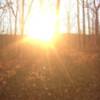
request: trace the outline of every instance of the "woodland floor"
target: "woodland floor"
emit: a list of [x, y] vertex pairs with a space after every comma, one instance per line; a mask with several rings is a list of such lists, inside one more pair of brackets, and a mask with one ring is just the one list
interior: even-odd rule
[[98, 51], [92, 51], [72, 50], [65, 49], [49, 48], [46, 49], [39, 47], [34, 48], [31, 44], [27, 44], [19, 45], [21, 43], [16, 43], [9, 45], [9, 44], [1, 49], [0, 50], [0, 100], [100, 100], [100, 52]]

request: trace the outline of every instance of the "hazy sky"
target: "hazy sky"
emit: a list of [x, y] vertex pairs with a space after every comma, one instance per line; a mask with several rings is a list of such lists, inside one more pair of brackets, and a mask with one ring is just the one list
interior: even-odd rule
[[[77, 23], [76, 25], [77, 21], [77, 15], [76, 11], [77, 13], [76, 4], [76, 0], [60, 0], [60, 18], [59, 16], [60, 30], [62, 32], [68, 32], [69, 28], [70, 28], [71, 31], [69, 32], [77, 32]], [[36, 24], [36, 20], [38, 25], [39, 24], [40, 24], [38, 20], [41, 20], [38, 18], [36, 18], [37, 14], [37, 12], [39, 13], [50, 14], [50, 15], [52, 19], [52, 17], [51, 15], [55, 15], [56, 11], [56, 0], [44, 0], [43, 5], [43, 7], [40, 3], [40, 0], [34, 0], [33, 4], [32, 5], [31, 11], [28, 18], [26, 17], [28, 12], [29, 5], [31, 0], [25, 0], [25, 31], [29, 31], [29, 29], [27, 29], [27, 26], [31, 26], [33, 23]], [[80, 23], [82, 29], [82, 10], [80, 7]], [[11, 0], [14, 1], [13, 8], [16, 5], [15, 0]], [[6, 0], [0, 0], [0, 2], [4, 2]], [[7, 14], [7, 18], [5, 18], [5, 20], [9, 20], [7, 19], [8, 17], [8, 16]], [[14, 17], [12, 14], [12, 18], [14, 21]], [[20, 19], [18, 19], [18, 24], [20, 21]], [[47, 18], [47, 20], [50, 20], [50, 18]], [[99, 1], [100, 3], [100, 0], [96, 0]], [[15, 25], [11, 26], [14, 27], [14, 26]], [[87, 22], [86, 25], [87, 27]], [[33, 26], [35, 27], [35, 25]], [[20, 10], [20, 7], [19, 8]], [[86, 17], [87, 19], [87, 16]]]
[[[59, 20], [60, 26], [60, 32], [66, 32], [70, 29], [67, 29], [71, 27], [71, 32], [73, 32], [77, 31], [76, 24], [75, 25], [76, 21], [76, 11], [75, 0], [61, 0], [60, 3], [60, 16]], [[31, 12], [30, 16], [31, 15], [29, 19], [28, 18], [28, 23], [30, 20], [30, 23], [33, 23], [31, 19], [34, 19], [34, 15], [37, 15], [35, 14], [38, 10], [38, 12], [42, 12], [40, 11], [42, 10], [46, 13], [50, 13], [49, 12], [53, 14], [57, 13], [56, 12], [56, 0], [52, 0], [48, 1], [49, 0], [44, 0], [42, 9], [40, 8], [38, 7], [41, 7], [40, 4], [39, 0], [34, 0], [34, 2], [32, 6]], [[66, 25], [69, 23], [69, 26]], [[27, 1], [29, 2], [31, 0]], [[70, 18], [67, 17], [70, 16]], [[27, 28], [27, 25], [26, 26]]]
[[[76, 20], [77, 22], [76, 17], [76, 3], [75, 1], [77, 0], [61, 0], [60, 3], [60, 16], [59, 20], [60, 26], [60, 31], [62, 32], [66, 32], [70, 29], [67, 29], [71, 27], [71, 32], [73, 32], [77, 31], [76, 24]], [[42, 10], [46, 13], [48, 13], [55, 14], [56, 12], [56, 0], [44, 0], [43, 5], [41, 10], [40, 0], [34, 0], [33, 5], [32, 3], [32, 8], [30, 14], [30, 16], [26, 19], [27, 14], [29, 5], [31, 0], [25, 0], [25, 24], [26, 28], [25, 28], [27, 32], [27, 25], [30, 26], [28, 25], [33, 25], [31, 24], [35, 22], [32, 22], [37, 19], [34, 19], [34, 16], [36, 12], [41, 12]], [[0, 2], [4, 2], [6, 0], [0, 0]], [[15, 2], [15, 1], [16, 0], [11, 0], [14, 1], [14, 4], [13, 5], [17, 4]], [[13, 18], [14, 16], [12, 15], [13, 20], [15, 18]], [[5, 20], [8, 20], [6, 17]], [[69, 26], [67, 25], [69, 22]], [[70, 16], [70, 18], [67, 17]], [[14, 27], [14, 26], [15, 25], [11, 26]], [[37, 20], [39, 20], [38, 18]], [[20, 10], [20, 7], [19, 8]], [[20, 19], [19, 20], [20, 22]]]

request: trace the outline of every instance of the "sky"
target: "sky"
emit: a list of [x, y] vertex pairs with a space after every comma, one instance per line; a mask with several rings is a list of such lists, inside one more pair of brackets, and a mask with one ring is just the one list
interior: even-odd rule
[[[74, 1], [76, 0], [61, 0], [60, 5], [60, 16], [59, 20], [60, 26], [60, 30], [58, 31], [62, 32], [66, 32], [70, 29], [67, 28], [71, 27], [71, 31], [73, 32], [76, 31], [76, 23], [75, 25], [76, 21], [76, 17], [74, 16], [76, 16], [75, 12], [76, 10], [75, 6], [72, 6], [76, 3]], [[25, 31], [29, 31], [29, 29], [27, 29], [27, 26], [31, 25], [29, 26], [31, 26], [36, 19], [35, 18], [34, 20], [34, 16], [38, 10], [38, 12], [41, 12], [41, 7], [39, 10], [40, 5], [39, 4], [39, 0], [34, 0], [34, 4], [33, 2], [32, 7], [29, 17], [26, 19], [26, 18], [28, 11], [29, 4], [31, 0], [26, 0], [25, 3]], [[47, 13], [51, 12], [51, 14], [57, 13], [56, 12], [56, 8], [55, 10], [56, 6], [56, 0], [49, 0], [51, 1], [47, 0], [44, 0], [43, 6], [42, 10], [43, 9], [45, 13]], [[6, 16], [8, 17], [6, 17], [4, 22], [6, 27], [8, 27], [9, 21], [8, 22], [9, 17], [8, 19], [9, 14], [4, 15]], [[68, 19], [68, 12], [70, 16], [71, 14], [70, 20], [69, 22]], [[15, 0], [12, 0], [14, 1], [13, 7], [14, 9], [15, 3], [16, 5]], [[2, 1], [2, 4], [5, 0], [0, 0], [1, 3]], [[12, 18], [14, 21], [14, 17], [12, 14]], [[70, 25], [68, 26], [66, 25], [70, 22]], [[20, 20], [20, 18], [18, 22], [19, 24]], [[19, 28], [21, 26], [18, 26], [18, 30]], [[14, 25], [11, 26], [14, 28]], [[39, 18], [37, 19], [38, 21], [39, 19]], [[73, 10], [74, 8], [74, 12]], [[20, 7], [19, 8], [20, 10]]]
[[[41, 13], [42, 11], [42, 13], [50, 15], [51, 17], [51, 19], [49, 18], [50, 17], [46, 18], [48, 17], [45, 18], [49, 24], [50, 22], [50, 20], [52, 19], [52, 21], [54, 20], [53, 16], [55, 15], [56, 11], [56, 0], [44, 0], [43, 5], [44, 6], [41, 6], [39, 0], [34, 0], [34, 1], [31, 8], [30, 14], [29, 14], [27, 18], [28, 10], [31, 0], [25, 0], [25, 20], [24, 18], [25, 22], [25, 32], [28, 32], [32, 30], [33, 28], [31, 26], [33, 25], [35, 30], [36, 26], [36, 24], [40, 24], [41, 22], [44, 23], [41, 20], [40, 16], [39, 18], [39, 13]], [[77, 23], [76, 25], [77, 21], [77, 15], [76, 11], [77, 13], [76, 4], [76, 0], [61, 0], [60, 3], [60, 14], [59, 16], [60, 30], [58, 31], [63, 32], [68, 32], [70, 29], [70, 32], [75, 33], [77, 32]], [[6, 16], [5, 21], [4, 19], [5, 27], [8, 27], [9, 23], [9, 15], [8, 13], [4, 16]], [[80, 7], [80, 19], [81, 31], [82, 29], [82, 10]], [[13, 7], [13, 9], [15, 5], [16, 7], [16, 3], [15, 0], [11, 0], [14, 2]], [[14, 22], [14, 17], [12, 14], [12, 22]], [[86, 17], [86, 28], [87, 26], [87, 15]], [[20, 21], [20, 18], [18, 18], [18, 24], [19, 24]], [[4, 2], [6, 0], [0, 0], [0, 2]], [[14, 28], [14, 23], [12, 26], [13, 30]], [[18, 26], [18, 32], [19, 30], [20, 25], [19, 25]], [[37, 16], [37, 11], [38, 13], [38, 19]], [[19, 10], [20, 12], [20, 8], [19, 6]], [[100, 1], [100, 0], [96, 0], [99, 1]], [[1, 18], [1, 20], [0, 23], [2, 20]], [[50, 27], [52, 26], [47, 26]], [[0, 12], [1, 14], [1, 10]], [[40, 19], [40, 23], [39, 21]], [[34, 22], [34, 26], [33, 24]], [[40, 15], [41, 17], [41, 14]], [[42, 24], [41, 25], [42, 27]], [[30, 29], [29, 27], [30, 26]]]
[[[76, 9], [74, 5], [75, 5], [75, 0], [69, 0], [71, 1], [67, 0], [61, 0], [60, 5], [60, 17], [59, 15], [60, 30], [58, 31], [62, 32], [66, 32], [70, 29], [67, 28], [71, 27], [71, 32], [73, 32], [77, 31], [76, 28], [76, 23], [75, 25], [76, 21], [75, 23], [76, 19]], [[34, 4], [32, 5], [32, 9], [30, 15], [30, 16], [28, 20], [28, 23], [30, 20], [30, 26], [32, 22], [33, 24], [33, 21], [29, 19], [32, 19], [34, 19], [34, 14], [35, 16], [37, 11], [40, 12], [42, 12], [40, 11], [43, 9], [45, 13], [51, 13], [52, 15], [56, 13], [56, 0], [50, 0], [48, 3], [48, 0], [44, 0], [43, 7], [41, 10], [41, 8], [39, 10], [40, 4], [39, 6], [39, 1], [38, 0], [34, 0]], [[68, 27], [67, 24], [69, 23], [70, 23]], [[69, 20], [68, 17], [68, 16], [70, 16]], [[74, 8], [74, 12], [73, 10]], [[26, 26], [27, 28], [27, 25]]]

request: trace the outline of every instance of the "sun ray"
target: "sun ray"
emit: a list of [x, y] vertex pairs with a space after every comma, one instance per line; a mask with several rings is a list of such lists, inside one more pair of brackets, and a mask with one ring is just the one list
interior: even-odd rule
[[28, 33], [27, 35], [34, 39], [36, 39], [40, 41], [46, 41], [44, 42], [49, 41], [53, 38], [54, 34], [55, 18], [56, 18], [55, 15], [54, 11], [49, 8], [51, 7], [46, 7], [50, 5], [49, 4], [48, 2], [42, 2], [42, 4], [44, 6], [40, 6], [41, 4], [38, 3], [40, 2], [36, 2], [36, 6], [35, 4], [32, 9], [33, 9], [31, 15], [30, 13], [30, 18], [26, 27], [27, 29], [27, 33]]
[[40, 2], [41, 1], [34, 0], [34, 2], [31, 8], [30, 16], [28, 17], [28, 21], [27, 21], [25, 31], [28, 36], [36, 40], [43, 41], [45, 42], [50, 41], [55, 37], [59, 36], [59, 33], [63, 33], [66, 32], [66, 17], [67, 15], [65, 14], [67, 7], [66, 7], [68, 3], [68, 1], [64, 2], [66, 1], [60, 1], [58, 9], [59, 10], [59, 14], [56, 12], [58, 12], [57, 9], [57, 1], [55, 0], [50, 0], [52, 1], [46, 0], [44, 0]]

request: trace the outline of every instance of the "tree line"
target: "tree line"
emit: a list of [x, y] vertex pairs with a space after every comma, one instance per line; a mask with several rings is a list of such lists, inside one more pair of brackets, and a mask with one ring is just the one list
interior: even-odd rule
[[[88, 33], [88, 35], [93, 35], [97, 38], [96, 39], [98, 43], [98, 39], [100, 31], [99, 26], [100, 28], [100, 0], [72, 0], [75, 1], [75, 5], [74, 5], [76, 9], [75, 8], [76, 17], [75, 15], [76, 20], [77, 20], [75, 24], [76, 24], [77, 28], [77, 32], [79, 35], [83, 35], [84, 37], [83, 42], [85, 42], [85, 37]], [[2, 33], [6, 31], [6, 33], [12, 34], [17, 36], [18, 30], [21, 35], [24, 35], [25, 16], [25, 7], [27, 4], [27, 3], [25, 4], [26, 0], [1, 0], [5, 2], [0, 2], [0, 33]], [[60, 6], [61, 0], [56, 0], [56, 14], [59, 15], [60, 11]], [[71, 29], [70, 26], [70, 22], [71, 18], [69, 17], [71, 17], [70, 13], [66, 12], [64, 13], [67, 13], [68, 17], [67, 16], [68, 23], [66, 29], [68, 26], [69, 32], [69, 34]], [[30, 10], [32, 10], [32, 8], [31, 7], [34, 2], [34, 0], [28, 0], [30, 1], [27, 14], [29, 14]], [[39, 0], [40, 4], [42, 5], [45, 1], [43, 0]], [[70, 12], [73, 12], [71, 9]], [[8, 25], [7, 26], [7, 27], [4, 26]], [[49, 3], [49, 0], [48, 1]], [[9, 24], [6, 24], [7, 23]]]

